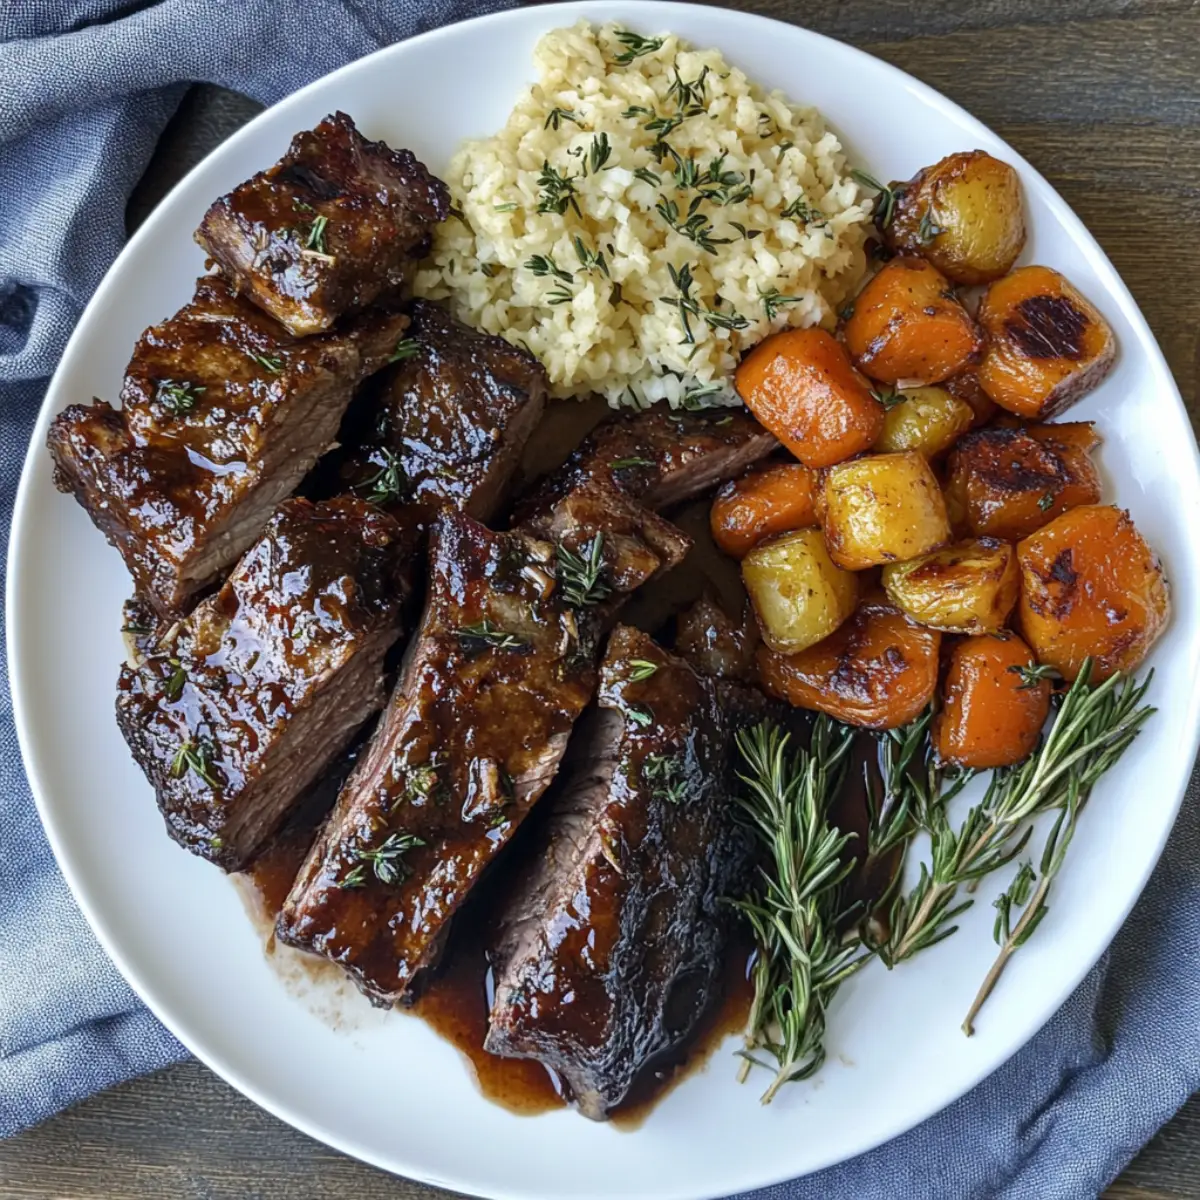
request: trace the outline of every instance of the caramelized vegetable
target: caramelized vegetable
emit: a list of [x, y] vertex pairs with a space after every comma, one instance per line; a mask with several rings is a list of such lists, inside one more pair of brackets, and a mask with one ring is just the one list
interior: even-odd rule
[[955, 441], [972, 427], [975, 415], [970, 405], [940, 387], [930, 386], [904, 390], [898, 394], [901, 398], [887, 409], [882, 433], [875, 446], [876, 450], [884, 452], [918, 451], [928, 458], [933, 458], [947, 450]]
[[1061, 274], [1047, 267], [1029, 265], [991, 285], [980, 304], [979, 320], [988, 338], [988, 348], [977, 374], [984, 391], [1000, 406], [1026, 419], [1047, 419], [1074, 403], [1104, 380], [1115, 359], [1115, 338], [1105, 319]]
[[716, 544], [725, 554], [740, 559], [757, 544], [775, 534], [817, 525], [814, 497], [818, 481], [816, 472], [798, 463], [771, 463], [723, 486], [714, 499], [710, 514], [711, 531]]
[[1024, 247], [1026, 233], [1019, 179], [1013, 167], [980, 150], [953, 154], [922, 170], [897, 192], [894, 220], [885, 232], [888, 245], [898, 253], [922, 256], [955, 283], [970, 285], [986, 283], [1006, 275]]
[[807, 467], [821, 467], [840, 462], [873, 446], [882, 427], [884, 411], [835, 338], [825, 330], [814, 328], [785, 330], [763, 340], [743, 360], [735, 373], [735, 389], [757, 418]]
[[767, 646], [782, 653], [791, 653], [813, 645], [834, 631], [854, 610], [857, 597], [857, 581], [854, 575], [841, 569], [831, 561], [820, 530], [808, 529], [783, 535], [755, 547], [742, 561], [742, 575]]
[[1099, 501], [1101, 493], [1100, 479], [1088, 453], [1101, 441], [1089, 422], [987, 428], [964, 436], [953, 449], [947, 463], [946, 489], [948, 509], [972, 535], [998, 537], [1017, 542], [1069, 509]]
[[1020, 579], [1014, 546], [991, 538], [981, 538], [961, 542], [908, 562], [892, 564], [883, 568], [883, 582], [890, 599], [914, 621], [946, 632], [967, 633], [992, 633], [1002, 629], [1018, 598]]
[[933, 743], [940, 762], [978, 771], [1016, 764], [1033, 752], [1050, 710], [1050, 683], [1037, 672], [1031, 649], [1016, 634], [975, 636], [956, 644], [951, 653], [941, 706], [934, 720]]
[[861, 570], [870, 566], [915, 558], [948, 542], [950, 534], [945, 505], [940, 488], [925, 458], [914, 450], [902, 453], [869, 456], [830, 469], [826, 474], [824, 524], [826, 540], [834, 562], [850, 570]]
[[982, 389], [975, 371], [968, 371], [951, 377], [943, 382], [941, 386], [973, 409], [973, 426], [977, 428], [986, 425], [997, 413], [998, 407]]
[[1018, 625], [1040, 661], [1058, 669], [1066, 680], [1074, 680], [1087, 656], [1094, 659], [1092, 680], [1099, 682], [1117, 670], [1130, 671], [1139, 665], [1165, 627], [1169, 614], [1168, 591], [1159, 562], [1126, 513], [1112, 506], [1097, 505], [1074, 508], [1018, 544], [1018, 558], [1023, 576]]
[[797, 654], [783, 655], [762, 646], [758, 656], [760, 679], [766, 691], [799, 707], [825, 712], [843, 722], [878, 730], [894, 728], [914, 720], [931, 700], [937, 683], [940, 633], [911, 624], [897, 609], [882, 598], [872, 597], [861, 603], [850, 619], [823, 641]]
[[844, 342], [857, 366], [870, 377], [888, 383], [930, 384], [940, 382], [971, 367], [983, 353], [984, 343], [980, 330], [956, 298], [948, 280], [930, 264], [918, 258], [896, 258], [881, 269], [864, 287], [843, 327]]

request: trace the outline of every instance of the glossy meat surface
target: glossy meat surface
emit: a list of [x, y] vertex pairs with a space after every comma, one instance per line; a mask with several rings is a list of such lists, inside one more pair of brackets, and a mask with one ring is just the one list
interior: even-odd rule
[[242, 868], [278, 826], [294, 802], [350, 741], [358, 727], [384, 703], [383, 656], [399, 633], [404, 574], [411, 551], [410, 535], [395, 519], [352, 497], [317, 505], [301, 499], [285, 502], [221, 589], [153, 645], [139, 638], [136, 657], [121, 670], [116, 717], [133, 754], [153, 785], [171, 836], [189, 849], [231, 870]]
[[632, 628], [618, 627], [611, 636], [602, 669], [599, 708], [588, 713], [569, 752], [569, 771], [541, 817], [538, 865], [514, 887], [507, 906], [505, 933], [495, 955], [496, 989], [486, 1049], [500, 1055], [536, 1058], [560, 1075], [583, 1114], [600, 1120], [625, 1097], [642, 1068], [681, 1044], [715, 994], [730, 915], [721, 898], [732, 891], [748, 860], [748, 846], [735, 824], [730, 794], [732, 729], [743, 710], [722, 695], [721, 688]]
[[123, 556], [140, 594], [166, 617], [185, 611], [192, 596], [218, 579], [262, 531], [272, 513], [335, 438], [341, 418], [357, 385], [387, 362], [409, 321], [403, 314], [375, 310], [325, 335], [300, 341], [231, 290], [218, 276], [199, 279], [193, 300], [171, 318], [147, 330], [137, 344], [122, 387], [120, 412], [103, 402], [69, 407], [54, 420], [48, 436], [58, 488], [75, 496]]
[[348, 116], [339, 112], [294, 137], [284, 158], [212, 204], [195, 236], [226, 277], [251, 300], [299, 337], [328, 330], [344, 314], [360, 309], [403, 282], [407, 265], [427, 252], [434, 226], [448, 215], [449, 191], [409, 152], [364, 139]]
[[495, 514], [517, 466], [526, 441], [541, 418], [547, 390], [546, 373], [534, 357], [501, 338], [479, 333], [457, 322], [437, 305], [418, 300], [410, 308], [412, 323], [406, 334], [409, 356], [396, 365], [373, 409], [371, 425], [341, 469], [342, 484], [385, 504], [412, 503], [433, 510], [447, 505], [485, 522]]
[[695, 497], [743, 471], [778, 448], [778, 441], [744, 410], [715, 409], [705, 413], [673, 412], [662, 408], [615, 416], [600, 423], [560, 469], [547, 479], [517, 506], [516, 521], [537, 519], [582, 482], [604, 483], [654, 509], [669, 508]]

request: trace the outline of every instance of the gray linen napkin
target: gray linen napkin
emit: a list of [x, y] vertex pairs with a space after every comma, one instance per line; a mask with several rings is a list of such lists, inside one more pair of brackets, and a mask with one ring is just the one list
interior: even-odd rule
[[[149, 4], [99, 0], [24, 0], [0, 8], [0, 535], [6, 547], [13, 497], [24, 451], [45, 386], [80, 311], [122, 243], [124, 202], [189, 81], [219, 82], [267, 104], [347, 61], [425, 28], [507, 5], [507, 0], [165, 0]], [[1032, 1200], [1091, 1200], [1200, 1083], [1200, 842], [1194, 778], [1177, 828], [1147, 891], [1108, 954], [1031, 1045], [966, 1097], [903, 1138], [835, 1169], [757, 1194], [756, 1200], [963, 1200], [987, 1197]], [[0, 690], [0, 1136], [8, 1135], [103, 1087], [179, 1059], [185, 1052], [142, 1007], [103, 955], [70, 898], [42, 834], [19, 760], [6, 677]]]

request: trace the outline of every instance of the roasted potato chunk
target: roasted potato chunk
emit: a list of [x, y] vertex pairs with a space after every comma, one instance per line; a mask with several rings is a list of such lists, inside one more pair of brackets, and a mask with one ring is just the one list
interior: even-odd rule
[[922, 256], [955, 283], [969, 285], [988, 283], [1008, 273], [1024, 246], [1026, 233], [1019, 177], [1011, 166], [980, 150], [952, 154], [918, 173], [911, 181], [894, 189], [897, 196], [893, 220], [884, 232], [887, 244], [898, 254]]
[[915, 626], [881, 596], [864, 599], [852, 616], [825, 640], [797, 654], [784, 655], [762, 646], [758, 654], [760, 682], [769, 693], [802, 708], [825, 712], [843, 722], [875, 730], [895, 728], [916, 718], [933, 697], [938, 675], [940, 632]]
[[710, 510], [710, 528], [717, 546], [727, 555], [740, 559], [756, 545], [774, 534], [811, 527], [818, 524], [814, 497], [818, 487], [817, 473], [799, 463], [777, 462], [753, 470], [739, 480], [728, 482], [719, 490]]
[[818, 468], [840, 462], [871, 447], [879, 435], [885, 414], [882, 405], [872, 396], [869, 385], [853, 367], [843, 347], [826, 330], [815, 328], [785, 330], [763, 340], [743, 359], [735, 374], [735, 389], [756, 417], [807, 467]]
[[990, 536], [1018, 542], [1070, 508], [1098, 502], [1101, 494], [1100, 478], [1088, 453], [1101, 441], [1089, 422], [987, 428], [965, 435], [954, 447], [947, 462], [946, 491], [948, 509], [974, 536]]
[[1112, 330], [1101, 314], [1059, 273], [1047, 267], [1031, 266], [1020, 269], [991, 285], [980, 304], [978, 319], [988, 339], [987, 351], [978, 369], [978, 381], [988, 396], [1003, 408], [1027, 420], [1046, 420], [1082, 398], [1105, 378], [1115, 361], [1116, 346]]
[[943, 453], [961, 436], [971, 428], [974, 421], [974, 413], [970, 405], [940, 387], [931, 386], [904, 390], [896, 394], [901, 397], [888, 407], [884, 420], [883, 431], [874, 448], [881, 452], [917, 451], [927, 458], [933, 458]]
[[1033, 752], [1050, 710], [1050, 683], [1038, 674], [1031, 649], [1015, 634], [973, 636], [958, 643], [952, 650], [942, 694], [942, 704], [934, 719], [932, 740], [938, 760], [943, 763], [976, 770], [992, 769], [1016, 764]]
[[825, 538], [834, 562], [849, 570], [860, 570], [876, 565], [915, 558], [945, 544], [951, 537], [943, 495], [925, 457], [914, 451], [899, 453], [868, 456], [830, 469], [825, 475], [824, 516]]
[[1170, 607], [1167, 587], [1160, 564], [1126, 512], [1112, 506], [1092, 505], [1072, 509], [1018, 544], [1018, 558], [1022, 576], [1019, 627], [1040, 662], [1055, 667], [1067, 681], [1075, 680], [1086, 658], [1093, 658], [1092, 680], [1099, 682], [1118, 670], [1131, 671], [1139, 665], [1166, 626]]
[[961, 542], [910, 561], [885, 566], [882, 573], [883, 583], [889, 597], [907, 616], [918, 623], [947, 632], [979, 634], [997, 632], [1003, 628], [1017, 601], [1020, 588], [1020, 577], [1013, 545], [991, 538], [980, 538]]
[[924, 385], [937, 383], [963, 371], [979, 361], [984, 349], [983, 337], [975, 323], [956, 298], [948, 280], [930, 264], [919, 258], [896, 258], [884, 266], [863, 288], [842, 328], [845, 344], [856, 365], [870, 378], [892, 384]]
[[829, 635], [854, 612], [857, 595], [857, 581], [853, 574], [836, 566], [831, 559], [819, 530], [807, 529], [786, 534], [759, 545], [748, 553], [742, 562], [742, 577], [751, 600], [766, 644], [780, 653], [791, 653], [807, 648]]

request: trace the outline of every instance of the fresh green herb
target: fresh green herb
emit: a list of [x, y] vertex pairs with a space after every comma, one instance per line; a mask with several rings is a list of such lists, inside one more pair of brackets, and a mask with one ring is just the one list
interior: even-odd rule
[[627, 119], [636, 119], [643, 116], [655, 117], [655, 113], [651, 108], [643, 106], [631, 106], [622, 112], [622, 116]]
[[493, 205], [494, 211], [500, 213], [510, 213], [516, 211], [519, 206], [516, 202], [507, 202], [505, 203], [497, 203]]
[[997, 945], [1003, 946], [1011, 936], [1011, 924], [1013, 907], [1019, 910], [1027, 904], [1031, 896], [1037, 877], [1030, 861], [1026, 860], [1020, 866], [1010, 886], [992, 903], [997, 912], [993, 930], [993, 938]]
[[1047, 491], [1038, 499], [1037, 504], [1040, 511], [1045, 512], [1049, 510], [1055, 502], [1055, 494], [1051, 491]]
[[318, 215], [312, 222], [307, 231], [303, 236], [303, 242], [305, 249], [322, 254], [327, 254], [326, 239], [326, 233], [329, 219], [323, 215]]
[[614, 34], [615, 38], [624, 48], [614, 59], [615, 64], [627, 65], [633, 62], [636, 58], [656, 52], [663, 46], [666, 38], [646, 38], [627, 30], [617, 30]]
[[551, 276], [561, 280], [566, 283], [572, 283], [574, 278], [572, 273], [558, 267], [552, 256], [534, 255], [523, 264], [526, 269], [531, 271], [535, 276], [542, 277]]
[[634, 659], [629, 661], [630, 670], [628, 676], [629, 682], [642, 682], [652, 677], [659, 668], [659, 664], [643, 659]]
[[687, 796], [687, 782], [683, 765], [678, 757], [658, 753], [646, 755], [642, 760], [641, 775], [644, 780], [651, 785], [654, 796], [671, 804], [680, 804]]
[[455, 635], [466, 650], [476, 653], [485, 648], [504, 650], [524, 648], [527, 644], [525, 640], [494, 625], [486, 618], [475, 624], [458, 628]]
[[737, 230], [743, 239], [749, 241], [761, 236], [762, 231], [757, 229], [750, 229], [738, 222], [732, 221], [728, 223]]
[[272, 356], [267, 356], [251, 353], [249, 357], [270, 373], [275, 374], [281, 373], [283, 369], [283, 362], [281, 358]]
[[306, 212], [311, 212], [315, 211], [312, 206], [298, 199], [293, 197], [292, 202], [293, 206], [297, 211]]
[[654, 461], [646, 458], [633, 456], [612, 461], [609, 465], [611, 469], [618, 470], [629, 468], [649, 466], [654, 466]]
[[156, 399], [172, 416], [179, 416], [192, 410], [195, 406], [199, 396], [205, 392], [207, 388], [189, 383], [166, 379], [159, 381], [156, 391]]
[[1062, 678], [1060, 672], [1055, 668], [1047, 664], [1037, 664], [1021, 665], [1009, 666], [1008, 671], [1019, 676], [1021, 682], [1017, 690], [1031, 690], [1037, 688], [1044, 681], [1056, 682]]
[[734, 239], [714, 237], [714, 226], [706, 215], [698, 210], [703, 197], [695, 197], [689, 206], [687, 217], [681, 219], [679, 208], [675, 201], [660, 196], [656, 210], [665, 222], [676, 232], [687, 238], [707, 253], [715, 255], [717, 245], [730, 243]]
[[367, 882], [367, 872], [368, 866], [380, 882], [386, 885], [400, 884], [409, 875], [409, 870], [403, 859], [409, 851], [427, 845], [423, 838], [413, 835], [393, 832], [378, 848], [359, 850], [355, 865], [338, 885], [345, 890], [363, 887]]
[[936, 224], [929, 209], [925, 210], [920, 220], [918, 228], [918, 240], [923, 245], [927, 245], [933, 242], [937, 236], [945, 232], [944, 228]]
[[388, 362], [393, 363], [409, 359], [418, 355], [421, 349], [419, 342], [414, 338], [405, 338], [398, 342]]
[[870, 395], [886, 409], [889, 410], [906, 400], [904, 395], [899, 389], [880, 386], [869, 390]]
[[551, 306], [556, 306], [573, 302], [574, 295], [566, 288], [560, 284], [546, 294], [546, 302]]
[[610, 594], [611, 588], [604, 581], [603, 534], [599, 532], [577, 553], [560, 544], [557, 551], [558, 567], [557, 576], [566, 602], [576, 608], [582, 608], [599, 603]]
[[213, 766], [214, 752], [211, 743], [203, 739], [196, 741], [188, 739], [180, 745], [172, 761], [170, 773], [173, 778], [180, 778], [190, 771], [212, 788], [219, 788], [219, 781], [213, 776]]
[[787, 305], [801, 302], [802, 297], [781, 295], [775, 287], [766, 292], [760, 291], [760, 297], [762, 301], [765, 315], [768, 321], [774, 320], [780, 310]]
[[661, 302], [676, 308], [679, 312], [686, 344], [696, 344], [690, 321], [691, 316], [701, 319], [712, 328], [735, 330], [747, 328], [750, 322], [733, 310], [726, 314], [710, 309], [704, 309], [690, 293], [694, 283], [690, 264], [685, 264], [677, 270], [673, 265], [668, 264], [668, 271], [679, 294], [678, 298], [662, 298]]
[[537, 181], [541, 191], [537, 211], [543, 213], [555, 213], [564, 215], [568, 207], [572, 208], [578, 217], [582, 215], [575, 195], [575, 185], [568, 177], [560, 174], [549, 164], [548, 160], [544, 160], [543, 167]]
[[609, 298], [610, 305], [615, 306], [623, 302], [623, 296], [622, 285], [619, 283], [614, 283], [610, 291]]
[[555, 107], [549, 113], [544, 124], [543, 128], [551, 128], [556, 131], [560, 128], [560, 124], [564, 120], [569, 121], [578, 125], [580, 121], [578, 114], [571, 110]]
[[173, 668], [164, 685], [163, 692], [166, 699], [170, 702], [175, 702], [180, 698], [187, 680], [187, 673], [179, 658], [169, 658], [168, 663]]
[[498, 263], [484, 263], [480, 265], [481, 272], [487, 277], [492, 278], [499, 274], [501, 267]]
[[403, 799], [410, 802], [415, 796], [425, 800], [430, 797], [437, 782], [437, 773], [433, 767], [427, 764], [411, 771], [407, 776], [403, 795]]
[[812, 224], [818, 227], [824, 227], [827, 223], [825, 216], [820, 210], [810, 206], [802, 195], [794, 200], [782, 210], [781, 217], [797, 220], [805, 224]]
[[[785, 1082], [811, 1077], [824, 1062], [825, 1008], [839, 985], [867, 959], [857, 941], [838, 936], [842, 883], [854, 865], [845, 850], [853, 835], [840, 833], [828, 820], [828, 809], [841, 784], [854, 732], [821, 716], [813, 726], [809, 749], [788, 753], [788, 735], [767, 722], [737, 734], [745, 791], [737, 797], [746, 824], [764, 851], [766, 861], [753, 893], [734, 902], [750, 921], [758, 948], [753, 968], [754, 996], [743, 1039], [741, 1079], [745, 1080], [752, 1066], [766, 1067], [774, 1075], [761, 1100], [770, 1102]], [[770, 1065], [761, 1056], [763, 1051], [775, 1060]]]
[[590, 250], [579, 235], [574, 235], [573, 243], [577, 257], [583, 270], [598, 269], [604, 276], [609, 277], [609, 270], [603, 252]]
[[640, 727], [648, 727], [653, 724], [654, 720], [652, 712], [645, 706], [631, 705], [626, 709], [626, 714], [628, 718]]
[[667, 92], [667, 100], [674, 100], [678, 113], [684, 116], [699, 115], [704, 112], [707, 103], [706, 82], [710, 69], [705, 65], [697, 79], [690, 81], [683, 80], [677, 66], [673, 68], [674, 78]]
[[862, 186], [881, 193], [875, 203], [876, 223], [879, 229], [883, 230], [889, 227], [894, 219], [896, 203], [901, 190], [886, 186], [865, 172], [854, 168], [850, 173], [853, 179]]
[[364, 497], [368, 502], [380, 506], [394, 503], [400, 500], [406, 490], [407, 482], [406, 473], [397, 455], [386, 447], [381, 447], [376, 453], [383, 460], [376, 472], [356, 486], [354, 490]]
[[713, 404], [709, 402], [712, 397], [725, 394], [727, 390], [727, 385], [721, 382], [714, 382], [699, 384], [685, 390], [680, 402], [682, 408], [687, 411], [698, 412], [712, 408]]
[[661, 184], [661, 177], [649, 169], [644, 167], [639, 167], [634, 172], [635, 177], [657, 189]]
[[611, 155], [611, 147], [607, 133], [602, 132], [593, 137], [588, 156], [587, 168], [584, 172], [594, 175], [600, 172], [604, 167]]
[[[1029, 821], [1046, 812], [1080, 805], [1097, 779], [1122, 755], [1154, 709], [1139, 706], [1149, 681], [1139, 687], [1118, 672], [1095, 688], [1090, 688], [1091, 660], [1087, 660], [1078, 678], [1063, 699], [1053, 725], [1039, 748], [1021, 765], [994, 772], [982, 802], [972, 807], [957, 832], [950, 825], [943, 804], [934, 804], [926, 819], [932, 842], [932, 860], [928, 868], [923, 862], [919, 881], [908, 895], [897, 897], [890, 915], [890, 937], [878, 951], [888, 968], [954, 933], [953, 919], [971, 905], [972, 899], [956, 904], [958, 890], [1005, 866], [1022, 852], [1032, 831]], [[995, 979], [986, 982], [964, 1028], [968, 1027]], [[1040, 894], [1049, 886], [1044, 868]]]

